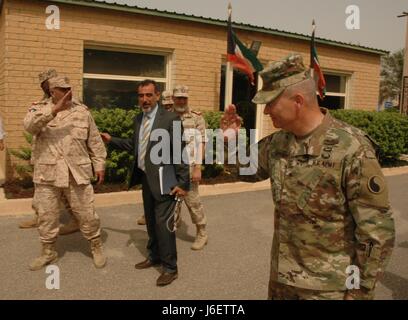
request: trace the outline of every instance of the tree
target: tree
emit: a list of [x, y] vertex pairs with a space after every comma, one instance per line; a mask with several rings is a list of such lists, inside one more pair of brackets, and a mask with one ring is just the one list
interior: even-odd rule
[[401, 91], [403, 71], [404, 57], [404, 49], [402, 49], [390, 54], [382, 57], [381, 66], [380, 96], [380, 100], [381, 104], [386, 100], [391, 100], [398, 99], [400, 95]]

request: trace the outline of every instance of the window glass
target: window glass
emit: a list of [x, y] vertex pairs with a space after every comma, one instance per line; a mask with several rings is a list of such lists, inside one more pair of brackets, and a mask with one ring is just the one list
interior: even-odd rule
[[[137, 94], [137, 87], [140, 81], [126, 81], [120, 80], [98, 79], [84, 79], [84, 102], [88, 107], [97, 109], [104, 108], [115, 108], [132, 109], [138, 105]], [[158, 83], [161, 93], [165, 87], [165, 83]]]
[[126, 52], [106, 51], [91, 49], [84, 49], [84, 73], [99, 74], [111, 74], [125, 76], [139, 76], [148, 78], [149, 77], [159, 78], [166, 77], [166, 57], [162, 55], [158, 55]]

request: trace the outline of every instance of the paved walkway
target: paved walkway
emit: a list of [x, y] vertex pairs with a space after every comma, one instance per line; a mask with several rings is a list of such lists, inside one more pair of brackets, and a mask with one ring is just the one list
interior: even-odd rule
[[[201, 299], [266, 299], [270, 253], [273, 231], [273, 206], [269, 189], [251, 192], [237, 193], [204, 197], [204, 203], [208, 218], [210, 241], [203, 251], [195, 252], [190, 249], [194, 236], [194, 230], [187, 212], [183, 211], [183, 225], [177, 233], [177, 239], [180, 278], [168, 287], [159, 288], [154, 285], [159, 273], [158, 269], [140, 270], [134, 269], [134, 264], [144, 259], [147, 235], [144, 227], [136, 225], [136, 219], [143, 213], [141, 204], [130, 204], [99, 208], [103, 229], [103, 238], [108, 258], [108, 264], [105, 269], [97, 270], [93, 267], [88, 244], [79, 233], [58, 238], [58, 249], [61, 259], [56, 263], [60, 270], [60, 290], [47, 290], [45, 284], [48, 275], [44, 270], [33, 272], [28, 270], [28, 264], [40, 251], [37, 230], [22, 230], [17, 228], [18, 223], [27, 217], [21, 216], [0, 216], [0, 299]], [[388, 176], [397, 229], [397, 238], [395, 250], [386, 273], [377, 290], [377, 299], [408, 299], [408, 218], [406, 209], [408, 205], [407, 189], [408, 175]]]

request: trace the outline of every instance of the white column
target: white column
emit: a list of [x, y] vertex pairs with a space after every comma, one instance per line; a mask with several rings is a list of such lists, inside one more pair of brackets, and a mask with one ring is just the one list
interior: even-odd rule
[[[258, 142], [263, 136], [263, 120], [264, 120], [263, 116], [263, 112], [265, 105], [261, 104], [256, 104], [256, 122], [255, 129], [257, 130], [256, 133], [256, 142]], [[258, 78], [258, 91], [261, 87], [262, 89], [263, 83], [262, 79], [259, 75]]]
[[225, 80], [225, 87], [224, 106], [224, 110], [232, 103], [233, 83], [233, 69], [231, 63], [232, 62], [227, 61], [226, 67]]

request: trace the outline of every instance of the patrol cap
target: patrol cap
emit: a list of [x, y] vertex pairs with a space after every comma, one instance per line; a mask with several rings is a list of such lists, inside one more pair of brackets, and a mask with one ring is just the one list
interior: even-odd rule
[[165, 105], [174, 104], [174, 101], [172, 99], [172, 92], [170, 91], [165, 91], [163, 92], [162, 93], [162, 105]]
[[261, 90], [259, 90], [251, 102], [258, 104], [266, 104], [277, 98], [289, 86], [310, 78], [310, 72], [305, 68], [302, 56], [296, 53], [291, 53], [281, 61], [273, 62], [268, 65], [269, 66], [259, 73], [263, 81], [263, 86]]
[[173, 96], [176, 97], [184, 97], [188, 98], [189, 97], [188, 92], [188, 87], [184, 85], [179, 85], [175, 87], [173, 91]]
[[41, 84], [45, 81], [51, 79], [49, 78], [57, 77], [58, 75], [56, 70], [54, 69], [47, 69], [47, 70], [42, 72], [38, 75], [40, 84]]
[[69, 83], [69, 79], [66, 77], [60, 76], [59, 76], [49, 79], [49, 87], [50, 89], [57, 88], [71, 88], [71, 86]]

